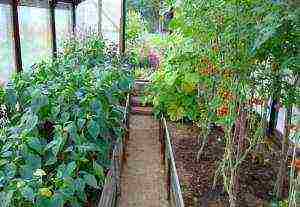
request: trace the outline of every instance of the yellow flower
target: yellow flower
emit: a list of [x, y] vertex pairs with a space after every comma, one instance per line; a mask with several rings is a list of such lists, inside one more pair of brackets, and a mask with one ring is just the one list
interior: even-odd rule
[[41, 169], [38, 169], [32, 174], [37, 177], [41, 177], [46, 175], [45, 171]]
[[40, 188], [39, 190], [39, 194], [42, 196], [47, 197], [51, 197], [52, 195], [52, 191], [48, 188]]
[[17, 184], [17, 188], [21, 188], [21, 187], [25, 186], [25, 182], [22, 180], [20, 181], [18, 181]]

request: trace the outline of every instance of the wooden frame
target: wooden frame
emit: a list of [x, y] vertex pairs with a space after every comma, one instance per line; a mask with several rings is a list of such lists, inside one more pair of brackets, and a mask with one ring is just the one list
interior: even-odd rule
[[16, 72], [20, 72], [23, 70], [22, 63], [21, 41], [20, 40], [20, 28], [19, 21], [18, 6], [27, 6], [41, 8], [49, 8], [50, 18], [50, 23], [52, 39], [52, 52], [53, 58], [57, 58], [57, 46], [56, 37], [55, 14], [55, 10], [57, 3], [61, 3], [72, 4], [72, 27], [75, 35], [76, 21], [76, 6], [84, 0], [54, 0], [49, 2], [44, 0], [40, 1], [36, 0], [21, 1], [17, 0], [0, 0], [0, 4], [11, 5], [11, 12], [13, 40], [14, 61]]
[[160, 138], [162, 149], [163, 163], [165, 167], [166, 174], [167, 192], [167, 197], [170, 203], [170, 207], [184, 207], [184, 203], [180, 184], [176, 168], [174, 155], [171, 143], [171, 140], [166, 120], [162, 115], [160, 122]]
[[[14, 55], [14, 60], [16, 72], [20, 72], [23, 70], [22, 65], [22, 57], [20, 37], [20, 30], [18, 8], [19, 5], [26, 6], [46, 8], [49, 8], [50, 18], [50, 23], [52, 39], [52, 52], [53, 58], [57, 58], [57, 45], [56, 36], [55, 15], [55, 11], [56, 5], [59, 5], [59, 3], [71, 4], [72, 5], [71, 9], [72, 13], [72, 31], [75, 35], [76, 25], [76, 6], [85, 0], [55, 0], [51, 1], [41, 0], [0, 0], [0, 4], [7, 4], [11, 5], [12, 9], [12, 21], [13, 33]], [[125, 53], [126, 43], [125, 37], [126, 27], [126, 0], [122, 0], [122, 10], [120, 34], [120, 53], [123, 54]], [[101, 35], [101, 22], [102, 14], [98, 14], [100, 18], [99, 27], [99, 35]], [[100, 13], [102, 0], [99, 0], [100, 4], [99, 13]]]

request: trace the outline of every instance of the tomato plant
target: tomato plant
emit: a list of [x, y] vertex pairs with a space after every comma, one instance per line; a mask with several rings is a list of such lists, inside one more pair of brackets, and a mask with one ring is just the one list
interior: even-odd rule
[[[158, 114], [163, 112], [173, 121], [188, 120], [198, 125], [202, 130], [203, 143], [199, 155], [204, 148], [211, 124], [218, 124], [225, 130], [224, 142], [226, 146], [225, 152], [216, 174], [223, 177], [224, 187], [228, 193], [231, 206], [239, 206], [237, 191], [239, 187], [239, 167], [242, 161], [251, 153], [255, 153], [255, 148], [264, 140], [268, 108], [267, 103], [270, 97], [274, 97], [281, 102], [288, 110], [287, 116], [289, 117], [291, 107], [295, 104], [299, 105], [299, 67], [297, 63], [299, 56], [299, 40], [296, 29], [299, 25], [299, 9], [283, 2], [273, 2], [265, 0], [231, 1], [232, 0], [198, 1], [196, 5], [193, 0], [182, 1], [176, 8], [175, 19], [169, 24], [173, 31], [182, 35], [184, 39], [175, 45], [166, 52], [160, 70], [156, 72], [148, 92]], [[282, 153], [282, 163], [286, 162], [286, 146]], [[278, 192], [279, 192], [283, 173], [279, 174]], [[288, 138], [288, 131], [285, 135], [285, 146]], [[276, 193], [279, 198], [281, 193]], [[279, 173], [285, 170], [279, 169]], [[289, 122], [287, 118], [287, 126]]]

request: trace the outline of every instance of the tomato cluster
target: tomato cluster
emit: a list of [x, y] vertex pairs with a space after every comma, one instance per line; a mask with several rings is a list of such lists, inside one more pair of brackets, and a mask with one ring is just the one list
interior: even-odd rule
[[249, 105], [253, 106], [256, 105], [264, 105], [264, 101], [262, 99], [258, 98], [254, 97], [256, 98], [251, 98], [249, 101]]
[[221, 107], [217, 109], [217, 115], [220, 117], [224, 117], [228, 115], [229, 115], [229, 107], [226, 105], [222, 105]]
[[231, 78], [233, 77], [234, 73], [233, 71], [229, 69], [226, 69], [222, 71], [222, 77], [226, 79]]
[[215, 75], [219, 74], [219, 72], [218, 68], [213, 65], [212, 63], [208, 63], [206, 68], [202, 69], [200, 72], [202, 75], [207, 76]]
[[225, 100], [230, 101], [230, 100], [234, 100], [234, 96], [233, 93], [227, 90], [220, 90], [219, 95], [221, 97]]

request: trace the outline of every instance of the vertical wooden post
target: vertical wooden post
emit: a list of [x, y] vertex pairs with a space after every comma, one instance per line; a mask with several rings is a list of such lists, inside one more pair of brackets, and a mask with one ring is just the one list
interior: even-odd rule
[[168, 158], [167, 163], [167, 200], [170, 201], [171, 199], [171, 162], [170, 158]]
[[18, 0], [12, 0], [12, 15], [13, 33], [14, 51], [14, 55], [16, 72], [21, 72], [22, 70], [22, 59], [21, 54], [20, 35], [19, 27], [18, 10]]
[[53, 58], [55, 59], [57, 56], [57, 48], [56, 33], [55, 16], [55, 8], [56, 4], [55, 0], [53, 0], [52, 2], [51, 0], [49, 7], [50, 5], [50, 21], [52, 37], [52, 48]]
[[120, 24], [121, 22], [120, 35], [120, 51], [123, 56], [125, 54], [126, 40], [125, 41], [126, 37], [125, 38], [126, 34], [126, 0], [122, 0], [121, 7], [121, 19]]
[[76, 7], [75, 3], [72, 3], [72, 31], [73, 35], [75, 35], [76, 25]]
[[159, 124], [159, 138], [161, 146], [161, 153], [162, 161], [162, 165], [165, 165], [166, 163], [165, 164], [166, 152], [165, 135], [165, 129], [164, 124], [162, 120], [163, 119], [160, 119]]

